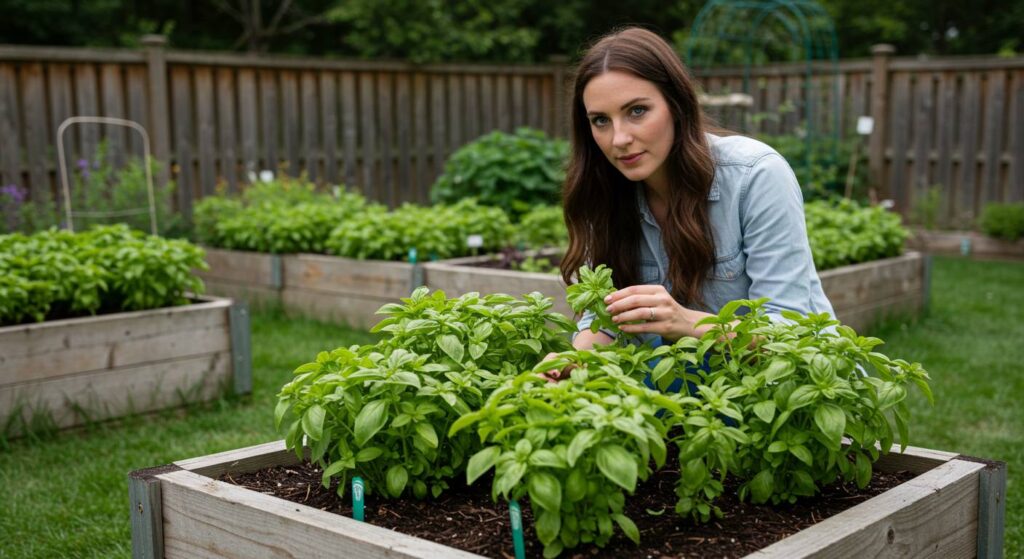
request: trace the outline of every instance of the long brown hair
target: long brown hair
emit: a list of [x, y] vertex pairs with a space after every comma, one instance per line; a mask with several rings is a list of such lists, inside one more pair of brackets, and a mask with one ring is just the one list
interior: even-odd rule
[[605, 264], [613, 269], [613, 280], [618, 288], [641, 283], [638, 250], [642, 237], [635, 185], [609, 162], [594, 140], [583, 100], [583, 91], [591, 79], [610, 71], [621, 71], [652, 82], [666, 99], [674, 121], [674, 142], [666, 162], [670, 186], [668, 221], [662, 231], [663, 244], [670, 261], [668, 276], [671, 281], [673, 297], [687, 304], [702, 305], [701, 289], [706, 275], [714, 263], [715, 253], [707, 202], [714, 175], [714, 164], [705, 132], [706, 127], [695, 90], [684, 66], [670, 46], [654, 32], [632, 27], [606, 35], [587, 50], [576, 71], [571, 111], [571, 135], [572, 153], [563, 192], [564, 217], [569, 233], [569, 247], [560, 267], [564, 282], [571, 283], [579, 267], [587, 263], [594, 265]]

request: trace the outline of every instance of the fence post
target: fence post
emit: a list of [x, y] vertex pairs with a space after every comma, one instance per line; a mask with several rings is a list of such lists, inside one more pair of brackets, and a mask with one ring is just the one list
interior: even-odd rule
[[568, 117], [566, 73], [569, 57], [565, 55], [551, 55], [548, 59], [549, 64], [553, 64], [553, 101], [554, 105], [552, 109], [553, 127], [553, 137], [560, 137], [567, 138], [569, 134], [570, 122]]
[[885, 180], [885, 152], [887, 125], [886, 121], [888, 109], [889, 58], [895, 52], [895, 48], [888, 44], [878, 44], [873, 46], [871, 50], [873, 57], [872, 82], [871, 114], [873, 125], [869, 141], [869, 170], [871, 185], [877, 191], [879, 198], [886, 199], [890, 197], [890, 189]]
[[[171, 159], [170, 154], [170, 133], [168, 116], [169, 112], [165, 50], [167, 43], [166, 36], [149, 34], [141, 37], [141, 42], [144, 47], [148, 76], [150, 126], [149, 132], [152, 139], [153, 156], [160, 164], [160, 168], [156, 176], [156, 183], [162, 187], [168, 183], [170, 176]], [[191, 208], [178, 207], [179, 211], [185, 212]]]

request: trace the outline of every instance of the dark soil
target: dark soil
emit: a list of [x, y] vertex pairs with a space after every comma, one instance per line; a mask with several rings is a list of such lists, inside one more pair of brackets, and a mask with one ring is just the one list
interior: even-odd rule
[[[876, 472], [868, 488], [859, 491], [854, 484], [837, 484], [825, 488], [819, 496], [802, 500], [796, 505], [768, 506], [740, 502], [736, 495], [737, 483], [728, 479], [725, 494], [716, 501], [725, 514], [723, 519], [702, 525], [675, 515], [674, 481], [678, 475], [678, 468], [668, 464], [638, 487], [636, 495], [627, 497], [626, 513], [637, 525], [641, 534], [641, 545], [636, 546], [616, 529], [615, 536], [603, 550], [587, 544], [564, 552], [563, 557], [584, 558], [601, 556], [622, 558], [711, 557], [741, 557], [758, 550], [911, 479], [914, 475], [903, 471], [893, 474]], [[439, 499], [430, 501], [382, 501], [368, 494], [365, 509], [365, 520], [370, 523], [488, 557], [512, 558], [512, 543], [507, 505], [493, 503], [490, 498], [491, 479], [482, 476], [472, 487], [456, 482]], [[345, 500], [338, 498], [334, 487], [326, 489], [321, 486], [321, 472], [315, 465], [301, 464], [296, 466], [268, 468], [254, 473], [222, 476], [221, 480], [298, 503], [347, 516], [352, 515], [351, 492], [347, 490]], [[543, 546], [535, 539], [528, 503], [523, 502], [523, 516], [527, 556], [541, 557]]]
[[[479, 267], [491, 269], [510, 270], [520, 270], [523, 263], [529, 255], [525, 252], [512, 248], [501, 250], [492, 258], [488, 260], [473, 264], [474, 267]], [[535, 255], [534, 259], [538, 264], [542, 264], [557, 268], [561, 260], [561, 255]]]

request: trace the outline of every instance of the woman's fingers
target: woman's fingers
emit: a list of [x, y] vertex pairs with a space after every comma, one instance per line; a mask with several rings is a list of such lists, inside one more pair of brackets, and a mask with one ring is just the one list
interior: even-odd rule
[[[608, 312], [614, 317], [626, 316], [631, 312], [637, 310], [642, 310], [650, 308], [665, 307], [668, 302], [666, 299], [667, 295], [657, 294], [638, 294], [625, 297], [607, 306]], [[648, 316], [638, 316], [634, 318], [624, 318], [623, 320], [631, 320], [648, 319]]]

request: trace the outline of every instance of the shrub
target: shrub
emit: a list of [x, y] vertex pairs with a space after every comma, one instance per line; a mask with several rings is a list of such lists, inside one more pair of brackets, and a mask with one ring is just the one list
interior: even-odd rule
[[980, 228], [984, 233], [993, 237], [1013, 242], [1024, 237], [1024, 202], [1016, 203], [991, 203], [986, 205], [979, 219]]
[[[415, 248], [419, 259], [444, 259], [500, 249], [510, 242], [512, 230], [508, 217], [502, 209], [478, 205], [473, 199], [464, 199], [452, 205], [439, 204], [429, 208], [407, 204], [391, 212], [363, 212], [351, 217], [332, 231], [326, 245], [331, 253], [352, 258], [382, 260], [407, 260], [410, 249]], [[479, 247], [470, 247], [466, 241], [470, 235], [479, 235], [483, 244]]]
[[191, 270], [206, 267], [201, 249], [183, 240], [170, 240], [133, 231], [125, 223], [111, 226], [94, 226], [88, 231], [77, 233], [54, 229], [30, 235], [14, 234], [0, 236], [0, 324], [15, 324], [30, 320], [41, 321], [51, 318], [164, 307], [186, 303], [185, 292], [201, 294], [204, 286]]
[[568, 246], [568, 232], [564, 220], [563, 210], [560, 206], [538, 205], [531, 209], [521, 217], [516, 227], [517, 231], [517, 242], [525, 248], [532, 248], [536, 249], [548, 247], [557, 247], [564, 248]]
[[910, 233], [902, 226], [900, 216], [881, 207], [863, 207], [849, 200], [837, 199], [832, 201], [824, 200], [813, 201], [805, 204], [805, 210], [808, 238], [816, 267], [819, 271], [842, 266], [896, 256], [902, 253], [904, 242]]
[[446, 162], [444, 172], [432, 186], [431, 199], [434, 203], [452, 203], [464, 198], [475, 197], [481, 204], [500, 207], [515, 218], [537, 204], [555, 204], [565, 177], [565, 167], [568, 155], [568, 144], [565, 140], [549, 139], [542, 131], [519, 127], [513, 135], [495, 131], [459, 148]]

